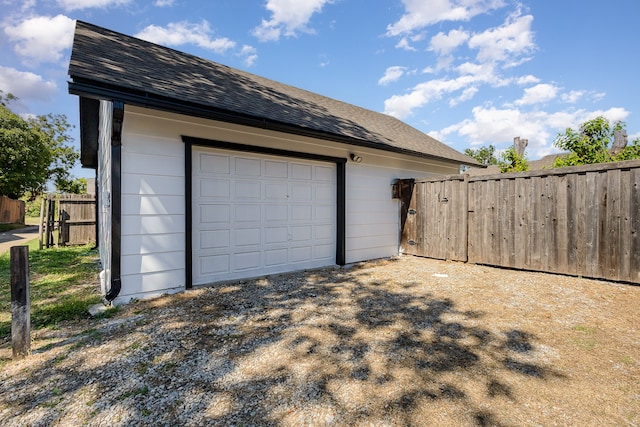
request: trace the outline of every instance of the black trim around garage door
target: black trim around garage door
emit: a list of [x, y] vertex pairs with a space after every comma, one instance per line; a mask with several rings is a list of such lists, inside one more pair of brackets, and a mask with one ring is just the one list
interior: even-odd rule
[[327, 162], [336, 164], [337, 181], [336, 204], [337, 209], [336, 238], [336, 264], [343, 266], [346, 262], [346, 181], [345, 176], [347, 159], [343, 158], [285, 150], [234, 143], [187, 136], [182, 135], [182, 139], [185, 145], [185, 247], [186, 261], [185, 265], [186, 277], [186, 288], [191, 289], [193, 285], [193, 276], [192, 265], [193, 261], [192, 212], [192, 152], [193, 146], [209, 147], [228, 150], [286, 157]]

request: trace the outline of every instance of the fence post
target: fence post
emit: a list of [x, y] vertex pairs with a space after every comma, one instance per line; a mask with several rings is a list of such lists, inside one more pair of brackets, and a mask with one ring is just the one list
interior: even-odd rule
[[41, 201], [40, 215], [39, 228], [39, 250], [43, 250], [43, 222], [45, 207], [45, 198], [43, 197]]
[[11, 326], [12, 354], [14, 359], [20, 359], [31, 354], [30, 343], [30, 308], [29, 285], [29, 251], [28, 246], [12, 246], [10, 250], [11, 301], [11, 307], [12, 321]]

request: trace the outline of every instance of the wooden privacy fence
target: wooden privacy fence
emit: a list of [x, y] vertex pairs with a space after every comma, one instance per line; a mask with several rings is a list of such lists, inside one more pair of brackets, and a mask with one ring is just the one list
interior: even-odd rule
[[0, 198], [0, 223], [13, 224], [25, 224], [25, 201], [11, 199], [3, 195]]
[[402, 248], [405, 253], [441, 259], [447, 259], [519, 269], [559, 273], [627, 282], [640, 283], [640, 160], [519, 173], [471, 177], [467, 175], [451, 176], [412, 181], [407, 180], [400, 183], [404, 188], [402, 227]]

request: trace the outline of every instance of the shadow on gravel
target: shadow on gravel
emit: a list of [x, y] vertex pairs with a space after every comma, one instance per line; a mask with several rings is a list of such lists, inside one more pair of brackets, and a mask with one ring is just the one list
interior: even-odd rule
[[[36, 410], [39, 415], [36, 425], [75, 421], [104, 425], [378, 425], [437, 425], [441, 410], [455, 411], [448, 418], [467, 425], [495, 426], [504, 424], [485, 403], [517, 404], [519, 398], [511, 384], [517, 377], [537, 382], [563, 377], [552, 369], [532, 362], [527, 356], [536, 350], [536, 337], [518, 329], [497, 330], [485, 322], [483, 312], [458, 312], [455, 302], [429, 294], [427, 283], [396, 283], [391, 279], [373, 281], [365, 268], [292, 274], [219, 286], [128, 306], [116, 318], [97, 321], [71, 344], [67, 356], [47, 361], [58, 368], [32, 370], [29, 381], [5, 381], [1, 393], [17, 426], [22, 415]], [[28, 393], [30, 380], [41, 384], [36, 393]], [[68, 405], [83, 399], [82, 414]]]

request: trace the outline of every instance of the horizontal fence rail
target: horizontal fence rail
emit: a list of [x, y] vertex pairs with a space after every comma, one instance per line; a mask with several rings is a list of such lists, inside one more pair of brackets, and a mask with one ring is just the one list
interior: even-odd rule
[[402, 246], [405, 253], [441, 259], [448, 259], [513, 268], [640, 283], [640, 161], [631, 161], [529, 172], [481, 176], [455, 176], [415, 180], [402, 237]]

